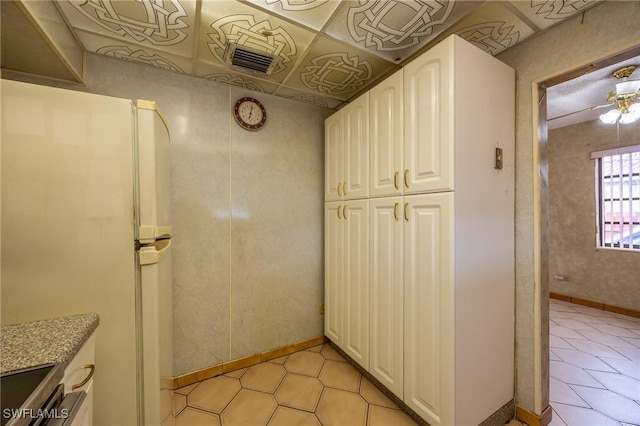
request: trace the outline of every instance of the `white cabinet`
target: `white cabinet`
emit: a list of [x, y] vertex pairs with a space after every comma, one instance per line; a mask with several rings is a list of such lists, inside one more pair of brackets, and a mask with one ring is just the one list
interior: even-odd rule
[[455, 291], [452, 272], [452, 218], [454, 195], [450, 192], [405, 197], [403, 210], [404, 228], [404, 320], [405, 326], [404, 353], [405, 380], [404, 385], [404, 402], [430, 424], [455, 425], [453, 416], [455, 365], [455, 346], [454, 295]]
[[373, 88], [369, 93], [370, 105], [370, 197], [402, 194], [404, 186], [403, 133], [403, 70], [400, 70]]
[[[353, 244], [357, 240], [364, 244], [365, 238], [349, 227], [343, 206], [353, 201], [327, 203], [326, 247], [326, 335], [432, 426], [480, 424], [513, 400], [514, 302], [514, 149], [515, 81], [513, 69], [454, 35], [432, 48], [370, 91], [370, 175], [368, 202], [369, 232], [369, 275], [351, 268], [367, 248]], [[368, 336], [361, 335], [365, 322], [360, 314], [368, 311]], [[334, 137], [327, 133], [327, 145]], [[327, 162], [335, 160], [327, 154]]]
[[86, 396], [72, 422], [72, 426], [89, 426], [93, 425], [93, 375], [95, 367], [95, 333], [93, 333], [65, 369], [62, 381], [64, 385], [64, 393], [67, 394], [73, 392], [85, 392]]
[[368, 92], [325, 120], [325, 201], [331, 201], [345, 199], [358, 199], [367, 198], [369, 193], [369, 95]]
[[403, 398], [403, 345], [404, 323], [403, 310], [404, 296], [403, 273], [403, 231], [404, 227], [403, 210], [403, 196], [375, 198], [370, 200], [370, 331], [370, 373], [399, 398]]
[[[463, 121], [471, 118], [456, 114], [453, 96], [456, 88], [453, 79], [455, 46], [465, 42], [460, 39], [448, 38], [408, 64], [404, 68], [404, 174], [403, 179], [405, 186], [404, 193], [418, 193], [432, 191], [445, 191], [454, 189], [453, 169], [454, 139], [453, 125], [458, 121]], [[455, 76], [474, 78], [475, 66]], [[480, 107], [486, 110], [493, 98], [487, 98]]]
[[368, 368], [369, 356], [369, 281], [368, 200], [356, 200], [352, 201], [326, 203], [325, 210], [325, 334], [352, 358], [365, 368]]

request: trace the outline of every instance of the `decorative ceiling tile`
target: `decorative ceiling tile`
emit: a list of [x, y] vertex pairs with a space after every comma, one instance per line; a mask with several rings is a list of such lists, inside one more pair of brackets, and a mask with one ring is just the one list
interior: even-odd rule
[[578, 13], [594, 5], [603, 0], [575, 0], [569, 1], [547, 0], [532, 0], [528, 1], [512, 1], [511, 3], [519, 10], [540, 29], [545, 29], [562, 21], [569, 18]]
[[283, 17], [318, 31], [323, 28], [326, 23], [340, 4], [341, 0], [246, 0], [260, 7], [266, 9]]
[[512, 46], [533, 34], [534, 30], [500, 2], [487, 2], [476, 9], [474, 13], [465, 18], [438, 37], [443, 38], [451, 34], [456, 34], [489, 54], [494, 55]]
[[[263, 12], [255, 8], [235, 2], [226, 1], [202, 2], [200, 38], [198, 50], [198, 60], [221, 66], [230, 67], [239, 72], [250, 75], [259, 76], [270, 81], [280, 82], [284, 80], [298, 59], [314, 38], [314, 33]], [[234, 43], [276, 56], [279, 61], [272, 73], [268, 75], [242, 67], [227, 65], [224, 60], [224, 53], [228, 43]]]
[[277, 91], [276, 95], [286, 98], [319, 106], [326, 108], [334, 109], [344, 103], [344, 101], [332, 98], [320, 96], [316, 94], [312, 94], [284, 86], [280, 86], [282, 87]]
[[476, 1], [434, 0], [390, 0], [386, 1], [370, 0], [359, 0], [344, 2], [327, 28], [326, 33], [338, 39], [393, 62], [400, 62], [421, 48], [447, 27], [454, 23], [480, 3]]
[[274, 93], [279, 86], [274, 83], [256, 78], [242, 73], [235, 72], [227, 67], [219, 67], [203, 62], [198, 62], [195, 75], [213, 81], [220, 83], [241, 87], [259, 92], [270, 93]]
[[286, 85], [306, 91], [345, 100], [361, 92], [370, 84], [393, 69], [399, 68], [392, 64], [366, 52], [354, 49], [327, 37], [320, 37], [297, 68], [291, 78], [286, 81]]
[[72, 26], [78, 29], [103, 35], [130, 44], [145, 46], [183, 56], [191, 56], [194, 42], [194, 31], [196, 0], [139, 0], [133, 1], [111, 0], [69, 0], [59, 2], [60, 7]]
[[191, 73], [192, 61], [189, 59], [163, 52], [158, 51], [150, 48], [133, 45], [83, 31], [75, 31], [82, 43], [88, 51], [107, 56], [131, 62], [135, 62], [150, 65], [157, 68], [180, 73]]
[[[83, 46], [88, 51], [180, 73], [187, 73], [218, 82], [338, 109], [447, 36], [455, 33], [493, 56], [534, 34], [590, 8], [604, 0], [246, 0], [57, 0], [52, 2]], [[274, 55], [277, 59], [275, 69], [269, 74], [225, 63], [224, 52], [231, 42], [251, 50]]]

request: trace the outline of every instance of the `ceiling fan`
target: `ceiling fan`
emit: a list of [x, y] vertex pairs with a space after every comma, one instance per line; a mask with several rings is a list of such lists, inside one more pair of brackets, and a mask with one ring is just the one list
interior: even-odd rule
[[552, 118], [547, 121], [551, 121], [587, 111], [591, 111], [599, 109], [613, 106], [614, 108], [603, 114], [599, 118], [604, 124], [614, 124], [618, 122], [624, 124], [632, 123], [640, 119], [640, 102], [635, 102], [640, 100], [640, 80], [628, 80], [636, 69], [636, 65], [628, 65], [613, 72], [612, 76], [619, 80], [614, 90], [608, 93], [607, 100], [609, 103], [579, 110]]

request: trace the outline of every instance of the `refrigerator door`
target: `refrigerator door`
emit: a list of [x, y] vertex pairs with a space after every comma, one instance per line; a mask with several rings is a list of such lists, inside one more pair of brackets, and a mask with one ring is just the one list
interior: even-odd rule
[[136, 421], [135, 259], [133, 247], [134, 230], [133, 215], [133, 110], [132, 101], [5, 80], [1, 80], [1, 169], [2, 173], [1, 204], [2, 213], [1, 233], [1, 311], [3, 324], [30, 321], [95, 311], [100, 317], [100, 324], [96, 332], [96, 357], [94, 419], [96, 426], [119, 425], [134, 425]]
[[136, 104], [137, 136], [137, 175], [138, 181], [136, 197], [139, 203], [136, 210], [138, 226], [136, 238], [142, 243], [150, 243], [158, 239], [171, 237], [172, 233], [170, 209], [170, 179], [169, 146], [170, 141], [169, 132], [164, 119], [155, 102], [138, 100]]
[[142, 247], [139, 251], [142, 320], [142, 358], [144, 413], [144, 426], [174, 425], [174, 420], [172, 409], [173, 381], [173, 329], [171, 249], [171, 239], [157, 241], [151, 245]]

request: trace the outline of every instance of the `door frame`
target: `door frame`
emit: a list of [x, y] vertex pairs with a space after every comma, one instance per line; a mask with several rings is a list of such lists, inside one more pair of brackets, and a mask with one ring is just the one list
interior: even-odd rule
[[551, 421], [551, 414], [549, 396], [549, 281], [548, 266], [548, 247], [549, 243], [548, 226], [549, 203], [548, 190], [549, 184], [547, 150], [548, 136], [546, 108], [546, 92], [547, 88], [580, 76], [584, 74], [640, 55], [640, 43], [636, 41], [631, 43], [627, 43], [607, 52], [533, 80], [532, 85], [533, 189], [534, 251], [534, 371], [534, 411], [540, 414], [540, 424], [545, 425]]

